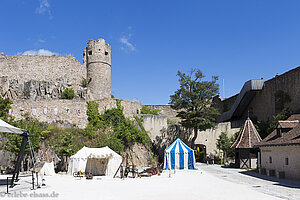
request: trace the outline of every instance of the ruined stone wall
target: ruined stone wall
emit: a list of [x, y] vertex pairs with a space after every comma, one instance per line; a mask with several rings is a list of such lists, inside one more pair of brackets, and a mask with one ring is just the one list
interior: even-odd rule
[[171, 108], [170, 105], [145, 105], [148, 107], [152, 109], [156, 109], [160, 110], [159, 114], [165, 116], [169, 119], [175, 122], [180, 122], [180, 118], [176, 117], [177, 113], [177, 111]]
[[60, 93], [66, 88], [73, 88], [80, 97], [85, 90], [82, 86], [82, 79], [86, 78], [86, 70], [85, 66], [80, 64], [73, 56], [49, 56], [27, 55], [9, 56], [2, 54], [0, 56], [0, 95], [3, 97], [7, 97], [13, 99], [20, 99], [29, 98], [34, 99], [57, 98]]
[[142, 114], [138, 116], [141, 116], [143, 119], [143, 123], [144, 129], [148, 132], [149, 138], [150, 136], [151, 141], [156, 141], [154, 140], [158, 139], [156, 138], [161, 136], [161, 131], [168, 128], [167, 123], [167, 117], [165, 116], [159, 116], [147, 114]]
[[111, 98], [111, 46], [106, 43], [104, 39], [99, 39], [97, 40], [90, 40], [87, 47], [84, 51], [84, 62], [86, 62], [87, 68], [87, 74], [88, 86], [90, 94], [90, 99], [95, 100], [105, 98]]
[[30, 117], [32, 117], [42, 122], [52, 123], [57, 122], [71, 124], [76, 124], [80, 128], [85, 128], [88, 122], [86, 114], [87, 106], [86, 102], [81, 100], [66, 100], [58, 99], [56, 100], [13, 100], [12, 109], [11, 113], [17, 120], [22, 119], [24, 114], [28, 113]]
[[[121, 105], [124, 109], [123, 112], [125, 116], [132, 119], [140, 110], [142, 107], [141, 103], [139, 101], [135, 100], [131, 101], [122, 99], [119, 99], [121, 101]], [[117, 106], [117, 101], [118, 99], [101, 99], [101, 100], [94, 101], [99, 104], [99, 112], [102, 113], [106, 110], [104, 109], [109, 109], [113, 108]]]
[[[60, 99], [54, 100], [32, 100], [13, 100], [12, 108], [9, 114], [13, 116], [17, 119], [22, 119], [24, 114], [27, 113], [32, 117], [37, 119], [40, 121], [50, 123], [56, 122], [70, 124], [76, 124], [80, 128], [85, 128], [88, 124], [86, 112], [87, 110], [87, 105], [86, 101], [82, 100], [64, 100]], [[124, 108], [124, 113], [126, 117], [133, 118], [133, 116], [137, 114], [137, 110], [141, 110], [141, 105], [139, 101], [133, 101], [121, 100], [121, 104]], [[99, 112], [102, 113], [107, 109], [111, 108], [116, 107], [116, 99], [103, 99], [95, 102], [99, 103]]]

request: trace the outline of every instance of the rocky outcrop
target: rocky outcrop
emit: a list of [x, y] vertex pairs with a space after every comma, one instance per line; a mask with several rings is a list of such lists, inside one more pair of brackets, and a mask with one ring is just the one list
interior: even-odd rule
[[[30, 80], [22, 83], [17, 79], [10, 79], [6, 76], [2, 76], [0, 79], [0, 94], [3, 98], [18, 99], [31, 99], [35, 100], [40, 99], [58, 99], [61, 93], [67, 88], [72, 88], [75, 86], [72, 80], [65, 77], [60, 77], [55, 80], [57, 81], [44, 81]], [[75, 98], [80, 99], [86, 99], [87, 93], [87, 88], [77, 86], [77, 91], [75, 91]]]
[[149, 147], [147, 147], [144, 145], [135, 143], [135, 144], [131, 146], [124, 151], [122, 155], [123, 159], [123, 166], [128, 166], [133, 165], [137, 167], [153, 166], [157, 166], [157, 162], [154, 157], [154, 155]]
[[4, 150], [5, 149], [1, 149], [0, 152], [0, 165], [1, 173], [5, 171], [6, 172], [10, 172], [14, 168], [14, 164], [13, 161], [15, 157], [12, 153], [9, 152]]

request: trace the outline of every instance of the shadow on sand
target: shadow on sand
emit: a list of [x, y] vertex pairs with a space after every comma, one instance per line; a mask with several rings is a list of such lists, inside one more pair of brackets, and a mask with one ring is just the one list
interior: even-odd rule
[[287, 179], [279, 179], [275, 177], [264, 175], [258, 173], [257, 170], [252, 170], [248, 171], [243, 171], [238, 173], [240, 173], [249, 176], [265, 180], [270, 181], [275, 183], [273, 185], [283, 186], [284, 187], [300, 189], [300, 181], [291, 180]]

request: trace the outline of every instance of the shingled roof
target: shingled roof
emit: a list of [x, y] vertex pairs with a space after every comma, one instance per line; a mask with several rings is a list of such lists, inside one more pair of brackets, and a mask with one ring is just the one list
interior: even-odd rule
[[239, 149], [240, 148], [254, 148], [254, 145], [259, 144], [257, 143], [261, 142], [261, 138], [258, 133], [250, 118], [248, 118], [245, 122], [243, 128], [239, 134], [236, 141], [235, 140], [234, 144], [230, 147]]
[[283, 129], [288, 128], [292, 128], [296, 127], [299, 123], [299, 120], [295, 120], [291, 121], [289, 120], [285, 120], [287, 121], [278, 121], [277, 127], [280, 128], [285, 128]]
[[[300, 145], [300, 125], [299, 121], [300, 119], [300, 115], [298, 114], [295, 115], [292, 115], [287, 121], [286, 119], [286, 123], [283, 127], [278, 123], [277, 127], [286, 128], [287, 128], [287, 124], [290, 125], [288, 128], [292, 128], [291, 130], [281, 136], [277, 134], [277, 128], [258, 144], [255, 146], [276, 146], [295, 145]], [[292, 121], [293, 121], [293, 123], [289, 123]]]

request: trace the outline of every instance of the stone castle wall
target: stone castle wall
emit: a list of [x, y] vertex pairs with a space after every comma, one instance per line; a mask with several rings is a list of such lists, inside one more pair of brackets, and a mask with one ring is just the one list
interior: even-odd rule
[[[139, 115], [143, 117], [143, 123], [144, 127], [151, 139], [151, 140], [158, 150], [159, 155], [163, 157], [163, 150], [167, 147], [174, 141], [178, 138], [181, 138], [186, 144], [191, 145], [191, 140], [194, 135], [193, 130], [186, 129], [179, 125], [167, 125], [167, 116], [143, 115]], [[230, 122], [226, 122], [224, 123], [219, 123], [216, 127], [203, 131], [199, 131], [198, 136], [195, 142], [196, 146], [198, 144], [205, 145], [206, 149], [206, 153], [214, 153], [214, 154], [218, 151], [216, 146], [216, 142], [222, 132], [225, 132], [230, 139], [233, 135], [241, 129], [239, 128], [232, 128]]]
[[149, 138], [150, 136], [151, 141], [153, 141], [157, 140], [157, 137], [161, 137], [162, 131], [162, 130], [166, 130], [168, 128], [167, 121], [167, 117], [165, 116], [159, 116], [147, 114], [140, 114], [142, 115], [138, 115], [143, 117], [143, 123], [144, 129], [148, 132]]
[[240, 128], [232, 128], [230, 122], [225, 122], [223, 123], [219, 123], [216, 127], [203, 131], [199, 131], [198, 136], [195, 142], [195, 144], [201, 144], [206, 146], [206, 151], [209, 155], [209, 153], [214, 153], [218, 151], [217, 148], [216, 144], [217, 140], [222, 132], [226, 133], [229, 138], [233, 136], [234, 134], [240, 130]]
[[78, 95], [82, 95], [85, 89], [82, 86], [82, 81], [86, 76], [86, 70], [85, 66], [80, 64], [73, 56], [39, 56], [35, 55], [31, 56], [27, 55], [7, 56], [1, 53], [0, 58], [0, 95], [3, 97], [13, 99], [27, 99], [31, 98], [33, 99], [58, 98], [58, 96], [65, 88], [72, 87]]
[[[276, 102], [280, 101], [276, 95], [278, 92], [282, 92], [287, 95], [288, 95], [291, 101], [283, 106], [286, 108], [289, 107], [293, 113], [300, 112], [300, 67], [291, 70], [281, 75], [277, 75], [277, 76], [271, 79], [264, 82], [264, 86], [263, 90], [257, 92], [256, 94], [243, 115], [240, 119], [245, 120], [248, 115], [248, 110], [256, 116], [258, 120], [268, 121], [272, 121], [274, 116], [278, 114], [283, 109], [279, 109], [277, 105], [276, 107]], [[235, 100], [237, 95], [236, 95], [227, 99], [219, 101], [214, 101], [218, 104], [216, 106], [222, 114], [222, 108], [227, 107], [230, 109], [233, 104]]]
[[[28, 113], [30, 117], [37, 119], [42, 122], [53, 123], [57, 123], [76, 124], [76, 126], [80, 128], [84, 128], [87, 126], [88, 122], [86, 113], [87, 109], [87, 105], [86, 101], [82, 100], [66, 100], [59, 99], [55, 100], [13, 100], [12, 108], [9, 113], [16, 118], [16, 120], [22, 119], [24, 114]], [[121, 104], [124, 108], [124, 113], [126, 117], [132, 118], [138, 112], [136, 111], [141, 109], [141, 104], [137, 101], [133, 101], [121, 100]], [[111, 108], [116, 107], [116, 99], [103, 99], [95, 101], [99, 104], [99, 112], [102, 113], [107, 109]]]
[[180, 122], [180, 118], [176, 117], [177, 113], [177, 111], [171, 108], [170, 105], [145, 105], [148, 107], [152, 109], [156, 109], [160, 110], [159, 114], [168, 117], [166, 118], [175, 122]]
[[[264, 89], [258, 92], [251, 103], [250, 103], [249, 107], [253, 112], [254, 115], [260, 120], [268, 121], [267, 120], [273, 121], [273, 116], [278, 114], [281, 110], [276, 109], [276, 95], [275, 95], [278, 91], [282, 91], [290, 97], [291, 102], [286, 104], [285, 103], [285, 107], [289, 107], [292, 112], [298, 112], [300, 108], [300, 66], [283, 74], [275, 77], [269, 80], [264, 83]], [[244, 117], [246, 117], [246, 113], [245, 115]]]
[[90, 93], [90, 98], [93, 100], [105, 98], [111, 98], [111, 46], [106, 43], [104, 39], [100, 39], [96, 40], [90, 40], [87, 47], [84, 51], [84, 61], [87, 67], [87, 74], [88, 86]]

